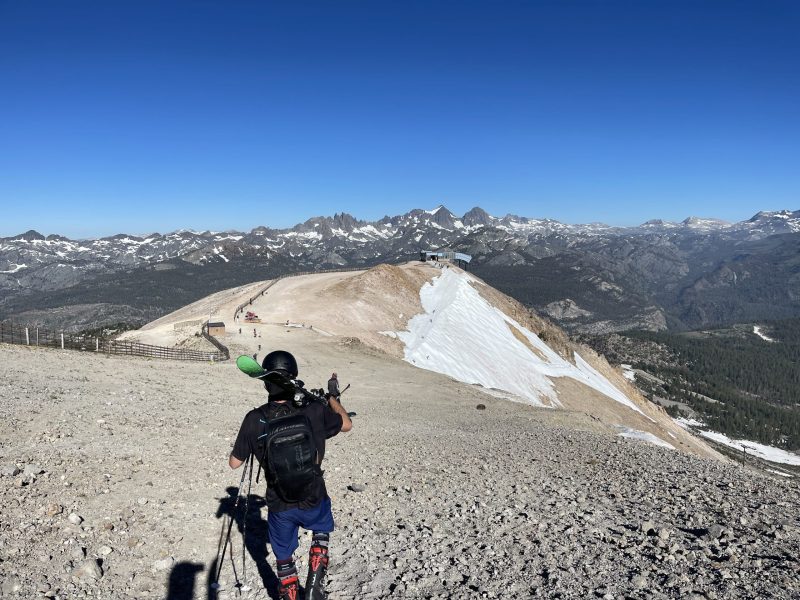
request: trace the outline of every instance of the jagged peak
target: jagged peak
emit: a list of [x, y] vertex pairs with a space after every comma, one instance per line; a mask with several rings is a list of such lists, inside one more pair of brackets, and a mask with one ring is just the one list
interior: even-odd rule
[[455, 216], [451, 211], [444, 206], [445, 205], [440, 204], [432, 210], [424, 211], [431, 215], [436, 215], [443, 211], [451, 215], [451, 216]]
[[15, 240], [23, 240], [27, 241], [42, 240], [46, 239], [44, 235], [35, 230], [31, 229], [21, 234], [14, 236], [8, 239]]
[[360, 224], [363, 223], [348, 213], [343, 212], [334, 214], [334, 216], [332, 220], [334, 227], [350, 232]]
[[476, 206], [469, 210], [462, 218], [463, 223], [468, 226], [477, 225], [486, 225], [490, 223], [495, 219], [484, 210], [481, 208]]

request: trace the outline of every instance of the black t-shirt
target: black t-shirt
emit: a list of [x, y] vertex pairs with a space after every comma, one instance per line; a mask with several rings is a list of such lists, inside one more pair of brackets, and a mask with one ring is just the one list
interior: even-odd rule
[[[314, 402], [305, 407], [303, 411], [310, 423], [319, 459], [321, 464], [325, 451], [325, 440], [338, 434], [342, 426], [342, 417], [329, 407], [324, 406], [320, 403]], [[247, 413], [241, 426], [231, 454], [240, 461], [244, 461], [253, 453], [260, 462], [258, 444], [258, 437], [266, 432], [267, 426], [265, 422], [264, 415], [258, 408]], [[313, 491], [308, 498], [298, 503], [286, 503], [279, 498], [276, 492], [268, 487], [265, 496], [266, 503], [269, 509], [276, 512], [297, 508], [306, 509], [315, 506], [328, 497], [323, 478], [319, 477]], [[269, 415], [268, 403], [261, 408]]]

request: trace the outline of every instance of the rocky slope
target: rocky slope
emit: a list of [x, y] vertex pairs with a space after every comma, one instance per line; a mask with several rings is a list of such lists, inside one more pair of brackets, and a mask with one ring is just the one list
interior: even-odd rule
[[[354, 431], [331, 439], [324, 466], [337, 522], [328, 589], [331, 598], [499, 598], [503, 597], [698, 598], [793, 598], [800, 592], [796, 556], [800, 548], [800, 499], [797, 482], [774, 479], [736, 465], [697, 457], [618, 437], [583, 413], [542, 409], [494, 398], [477, 389], [336, 336], [326, 336], [313, 330], [264, 324], [262, 339], [230, 334], [232, 353], [252, 353], [260, 340], [296, 353], [305, 380], [316, 387], [335, 369], [351, 388], [343, 399], [348, 410], [356, 412]], [[4, 598], [274, 598], [274, 562], [265, 545], [260, 483], [252, 487], [246, 520], [241, 511], [233, 531], [234, 556], [243, 588], [237, 590], [230, 560], [223, 565], [222, 590], [211, 589], [220, 534], [241, 478], [225, 461], [243, 413], [263, 400], [263, 390], [229, 364], [186, 364], [1, 346], [0, 409], [5, 416], [0, 444], [0, 588]], [[242, 567], [241, 527], [247, 522], [246, 570]]]

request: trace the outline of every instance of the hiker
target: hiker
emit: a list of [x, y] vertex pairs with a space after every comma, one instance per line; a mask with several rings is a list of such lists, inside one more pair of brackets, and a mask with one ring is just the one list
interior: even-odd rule
[[336, 372], [333, 372], [331, 377], [328, 381], [328, 391], [329, 395], [334, 396], [338, 401], [341, 394], [339, 387], [338, 377]]
[[[277, 561], [277, 573], [280, 580], [279, 591], [281, 600], [299, 599], [299, 583], [293, 555], [298, 546], [298, 528], [303, 528], [313, 533], [305, 595], [306, 600], [324, 599], [323, 581], [328, 565], [328, 545], [330, 533], [334, 530], [331, 501], [327, 493], [321, 469], [326, 439], [351, 430], [352, 421], [336, 397], [329, 397], [327, 406], [320, 402], [311, 402], [299, 409], [292, 401], [295, 393], [265, 380], [268, 397], [267, 403], [246, 413], [229, 458], [230, 468], [237, 469], [253, 454], [265, 471], [268, 486], [265, 495], [268, 512], [267, 522], [269, 541]], [[291, 379], [298, 377], [297, 361], [289, 352], [280, 350], [267, 353], [262, 364], [264, 371], [277, 372]], [[284, 460], [289, 455], [293, 460]]]

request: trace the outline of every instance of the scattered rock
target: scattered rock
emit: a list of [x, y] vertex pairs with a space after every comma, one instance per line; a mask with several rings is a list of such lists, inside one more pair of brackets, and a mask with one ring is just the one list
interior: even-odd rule
[[15, 465], [11, 464], [7, 464], [0, 467], [0, 476], [7, 477], [13, 477], [21, 473], [21, 470]]
[[97, 561], [93, 559], [88, 559], [81, 562], [72, 570], [72, 576], [83, 582], [96, 581], [102, 578], [103, 572]]
[[28, 476], [32, 476], [34, 477], [44, 472], [45, 471], [35, 464], [26, 465], [23, 471], [23, 475]]
[[18, 576], [12, 575], [4, 580], [0, 588], [4, 597], [9, 596], [18, 592], [22, 589], [22, 584]]
[[79, 525], [85, 520], [75, 512], [73, 512], [68, 515], [67, 519], [71, 524], [75, 525]]
[[[703, 594], [707, 600], [798, 597], [798, 580], [793, 557], [800, 555], [799, 506], [797, 480], [773, 480], [737, 466], [634, 443], [617, 444], [605, 430], [573, 429], [570, 411], [544, 411], [495, 401], [477, 418], [464, 407], [489, 399], [447, 382], [433, 390], [428, 385], [371, 390], [351, 400], [361, 412], [363, 429], [330, 440], [324, 465], [337, 519], [336, 562], [326, 586], [330, 598], [422, 598], [458, 600], [512, 598], [597, 598], [662, 600]], [[207, 400], [251, 388], [252, 382], [227, 377], [224, 366], [181, 364], [181, 388], [170, 380], [174, 370], [156, 361], [25, 350], [18, 372], [26, 376], [31, 362], [37, 360], [26, 392], [0, 385], [0, 413], [11, 415], [4, 463], [45, 466], [47, 473], [30, 486], [14, 489], [15, 475], [0, 481], [0, 584], [3, 600], [23, 600], [57, 596], [62, 600], [165, 598], [177, 583], [205, 598], [209, 565], [204, 556], [225, 533], [234, 497], [226, 487], [238, 484], [241, 473], [230, 473], [219, 458], [228, 451], [241, 415], [220, 417], [219, 404]], [[44, 393], [35, 374], [51, 367], [52, 360], [92, 365], [90, 386], [69, 378], [81, 374], [64, 367], [65, 387], [56, 411], [39, 403], [30, 446], [22, 414]], [[239, 588], [226, 559], [220, 600], [268, 600], [256, 568], [249, 555]], [[263, 478], [249, 498], [248, 542], [264, 535]], [[97, 443], [95, 417], [122, 423], [113, 447]], [[242, 550], [240, 522], [234, 522], [232, 543], [238, 570]], [[303, 535], [296, 554], [303, 575], [311, 535]], [[3, 349], [0, 378], [12, 368], [15, 348]], [[48, 427], [55, 441], [38, 444], [36, 427]], [[196, 468], [174, 470], [185, 459]], [[145, 504], [137, 503], [142, 492], [152, 493]]]
[[56, 503], [49, 503], [46, 508], [46, 514], [48, 517], [52, 517], [62, 513], [64, 507]]
[[478, 404], [476, 407], [477, 410], [485, 410], [486, 408], [487, 407], [483, 404]]
[[82, 582], [97, 581], [103, 577], [103, 572], [96, 560], [88, 559], [80, 562], [72, 571], [72, 576]]
[[155, 571], [164, 571], [170, 569], [175, 562], [174, 558], [170, 556], [160, 560], [158, 560], [153, 563], [153, 567]]
[[714, 524], [707, 528], [706, 532], [704, 533], [704, 537], [711, 539], [717, 539], [721, 537], [724, 531], [724, 527], [718, 524]]

